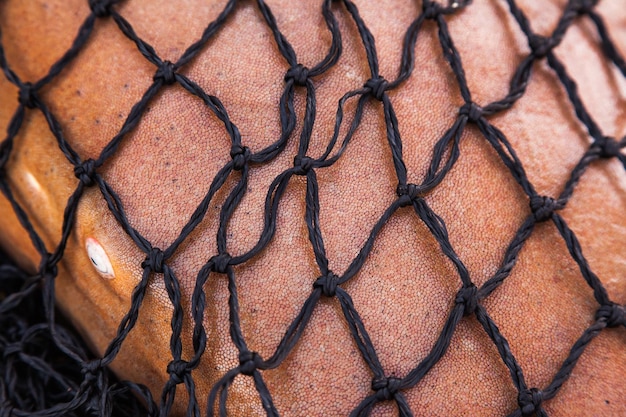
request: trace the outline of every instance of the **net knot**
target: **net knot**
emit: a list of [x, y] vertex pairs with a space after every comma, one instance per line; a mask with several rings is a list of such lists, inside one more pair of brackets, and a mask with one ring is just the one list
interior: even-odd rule
[[53, 263], [52, 254], [48, 252], [43, 254], [39, 266], [39, 270], [42, 276], [48, 275], [51, 276], [57, 276], [58, 272], [58, 269], [54, 261]]
[[263, 361], [261, 357], [257, 352], [253, 352], [246, 350], [239, 353], [240, 370], [243, 375], [252, 376], [255, 370], [263, 366]]
[[92, 159], [87, 159], [80, 164], [74, 167], [74, 172], [75, 176], [87, 187], [93, 186], [95, 183], [96, 166], [96, 162]]
[[527, 416], [531, 415], [539, 410], [543, 401], [543, 392], [536, 388], [520, 391], [518, 398], [518, 404], [523, 416]]
[[244, 146], [237, 145], [233, 145], [231, 148], [230, 155], [233, 160], [233, 170], [242, 170], [246, 163], [250, 160], [251, 152], [249, 148]]
[[89, 0], [89, 5], [92, 12], [96, 17], [101, 18], [109, 16], [111, 12], [110, 8], [113, 5], [114, 1], [110, 0]]
[[176, 80], [175, 76], [176, 74], [174, 64], [167, 60], [163, 61], [157, 70], [153, 78], [154, 81], [162, 80], [164, 84], [169, 85], [173, 84]]
[[323, 295], [327, 297], [334, 297], [336, 292], [338, 276], [331, 271], [327, 271], [329, 272], [325, 275], [321, 276], [317, 278], [313, 285], [313, 289], [321, 288]]
[[102, 362], [102, 359], [97, 359], [92, 361], [84, 362], [82, 365], [81, 373], [85, 375], [89, 374], [90, 375], [96, 375], [101, 372], [104, 368], [104, 366]]
[[158, 248], [151, 248], [145, 260], [141, 264], [142, 268], [150, 268], [153, 272], [158, 273], [163, 273], [164, 255], [163, 251]]
[[458, 113], [462, 116], [467, 116], [468, 120], [474, 123], [477, 123], [479, 119], [483, 116], [483, 111], [482, 107], [473, 102], [467, 102], [462, 106], [460, 108]]
[[626, 314], [625, 307], [616, 303], [611, 302], [608, 304], [603, 305], [597, 310], [595, 318], [596, 320], [605, 319], [607, 327], [617, 327], [621, 325], [626, 327]]
[[546, 56], [551, 50], [555, 46], [553, 38], [550, 38], [535, 34], [534, 34], [529, 37], [529, 46], [532, 52], [532, 55], [537, 58], [542, 58]]
[[309, 157], [305, 156], [304, 157], [296, 156], [294, 159], [294, 165], [295, 169], [294, 173], [297, 175], [306, 175], [310, 170], [310, 169], [314, 167], [315, 160]]
[[376, 378], [372, 380], [371, 388], [375, 391], [375, 396], [377, 400], [382, 401], [387, 400], [391, 400], [399, 390], [402, 382], [400, 379], [393, 377], [384, 377], [380, 378]]
[[365, 88], [369, 89], [369, 93], [375, 98], [380, 101], [382, 101], [385, 93], [388, 87], [388, 82], [384, 78], [379, 76], [380, 77], [372, 78], [368, 79], [364, 85]]
[[171, 378], [173, 383], [177, 385], [183, 382], [185, 377], [190, 371], [188, 362], [183, 360], [178, 359], [178, 360], [171, 360], [167, 366], [167, 371]]
[[285, 75], [284, 80], [286, 81], [293, 80], [294, 83], [299, 86], [306, 86], [307, 81], [309, 78], [309, 69], [301, 64], [298, 64], [288, 69]]
[[410, 183], [408, 184], [399, 184], [397, 187], [396, 192], [400, 200], [400, 205], [403, 207], [411, 205], [414, 200], [421, 196], [421, 190], [419, 186], [415, 184]]
[[597, 4], [599, 0], [573, 0], [572, 3], [573, 8], [580, 14], [585, 14], [590, 13]]
[[26, 107], [31, 109], [35, 108], [38, 98], [36, 94], [36, 90], [30, 82], [26, 82], [21, 85], [18, 94], [18, 100], [20, 104]]
[[432, 20], [436, 19], [442, 12], [443, 10], [442, 6], [435, 1], [428, 0], [430, 1], [423, 1], [423, 10], [424, 18]]
[[218, 273], [225, 274], [227, 271], [229, 265], [232, 258], [228, 253], [224, 252], [214, 256], [209, 260], [212, 264], [212, 270]]
[[464, 304], [464, 316], [467, 316], [475, 312], [478, 306], [478, 291], [477, 287], [473, 283], [469, 286], [465, 286], [460, 289], [457, 293], [455, 300], [456, 304]]
[[534, 195], [530, 200], [530, 207], [536, 221], [537, 222], [542, 222], [550, 219], [554, 211], [563, 208], [563, 204], [557, 200], [547, 196]]
[[592, 146], [598, 153], [602, 158], [611, 158], [615, 157], [619, 155], [621, 150], [621, 145], [618, 141], [611, 137], [604, 136], [595, 141]]

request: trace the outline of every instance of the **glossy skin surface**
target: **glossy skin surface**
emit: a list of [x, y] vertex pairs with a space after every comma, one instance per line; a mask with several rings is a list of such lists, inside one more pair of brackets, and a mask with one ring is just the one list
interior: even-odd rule
[[[167, 247], [178, 234], [206, 192], [210, 180], [229, 159], [230, 144], [219, 121], [198, 101], [176, 84], [157, 96], [137, 127], [101, 173], [120, 195], [131, 224], [157, 247]], [[460, 284], [456, 272], [415, 212], [402, 208], [387, 222], [362, 270], [344, 288], [351, 294], [387, 374], [403, 376], [428, 354], [444, 323]], [[482, 303], [507, 339], [530, 387], [547, 386], [581, 333], [591, 324], [598, 306], [552, 222], [537, 225], [509, 279]], [[452, 244], [478, 286], [494, 275], [514, 234], [529, 213], [528, 200], [499, 158], [474, 126], [465, 130], [459, 160], [444, 182], [425, 198], [446, 223]], [[90, 189], [81, 201], [76, 229], [69, 242], [57, 284], [59, 303], [98, 352], [105, 349], [127, 309], [145, 257], [118, 226], [97, 189]], [[155, 69], [109, 19], [99, 20], [88, 46], [43, 96], [81, 157], [96, 157], [152, 80]], [[277, 105], [288, 67], [253, 2], [243, 2], [215, 40], [183, 72], [222, 101], [253, 153], [274, 142], [280, 133]], [[304, 178], [293, 178], [281, 203], [276, 234], [264, 253], [236, 269], [243, 331], [250, 348], [269, 358], [309, 293], [318, 274], [305, 223]], [[376, 221], [395, 197], [396, 184], [380, 103], [370, 100], [361, 125], [343, 158], [331, 167], [319, 170], [321, 225], [331, 270], [343, 272], [363, 245]], [[263, 373], [281, 416], [347, 415], [370, 391], [371, 376], [350, 335], [337, 300], [321, 300], [298, 346], [278, 369]], [[539, 194], [557, 196], [590, 142], [555, 75], [544, 62], [536, 64], [526, 95], [510, 110], [489, 119], [508, 136]], [[516, 410], [517, 393], [495, 347], [474, 317], [462, 319], [447, 353], [419, 385], [405, 393], [416, 414], [443, 416], [501, 416]], [[618, 160], [597, 162], [586, 172], [562, 215], [581, 241], [583, 252], [614, 302], [626, 304], [626, 175]], [[434, 143], [453, 122], [463, 102], [449, 66], [442, 56], [434, 23], [427, 22], [417, 44], [415, 71], [409, 80], [389, 94], [398, 116], [410, 182], [419, 183], [428, 168]], [[464, 11], [446, 20], [463, 61], [474, 102], [489, 103], [506, 95], [514, 71], [530, 49], [503, 1], [477, 0]], [[77, 181], [39, 112], [30, 110], [16, 144], [9, 172], [15, 192], [50, 248], [59, 240], [63, 209]], [[38, 80], [69, 46], [89, 9], [83, 0], [6, 0], [0, 4], [0, 22], [8, 61], [23, 80]], [[623, 377], [626, 373], [626, 330], [607, 329], [590, 344], [561, 392], [544, 406], [551, 416], [587, 415], [626, 416]], [[584, 102], [604, 132], [620, 138], [626, 134], [626, 83], [599, 52], [592, 26], [583, 20], [569, 30], [556, 52], [578, 83]], [[129, 0], [116, 8], [163, 59], [174, 61], [222, 9], [223, 1]], [[171, 305], [159, 276], [152, 282], [136, 326], [112, 367], [120, 376], [147, 384], [158, 397], [170, 359]], [[316, 81], [318, 113], [309, 155], [321, 155], [332, 133], [337, 102], [344, 92], [362, 86], [369, 76], [359, 34], [342, 7], [335, 6], [345, 49], [336, 67]], [[216, 380], [239, 362], [229, 335], [226, 280], [209, 279], [205, 325], [209, 342], [201, 366], [193, 373], [203, 403]], [[234, 255], [250, 250], [261, 233], [265, 196], [272, 179], [292, 165], [297, 145], [296, 136], [273, 163], [252, 169], [247, 193], [228, 226], [228, 251]], [[397, 74], [404, 31], [420, 12], [419, 1], [355, 2], [376, 40], [382, 75], [391, 80]], [[281, 29], [305, 65], [320, 61], [331, 42], [320, 12], [321, 1], [268, 0]], [[187, 306], [198, 269], [217, 251], [215, 241], [220, 207], [228, 192], [220, 191], [201, 224], [169, 263], [181, 280]], [[0, 199], [4, 245], [27, 266], [40, 262], [4, 199]], [[229, 393], [229, 414], [240, 416], [263, 415], [251, 378], [238, 376]], [[566, 2], [537, 2], [519, 1], [537, 33], [550, 34]], [[599, 7], [623, 56], [626, 52], [626, 17], [618, 2], [602, 2]], [[111, 261], [116, 278], [104, 280], [94, 269], [84, 246], [89, 237], [100, 243]], [[15, 108], [16, 89], [0, 76], [0, 126], [4, 129]], [[397, 415], [392, 401], [376, 405], [375, 416]], [[187, 357], [191, 355], [191, 316], [187, 316], [183, 343]], [[298, 91], [295, 107], [302, 113], [304, 92]]]

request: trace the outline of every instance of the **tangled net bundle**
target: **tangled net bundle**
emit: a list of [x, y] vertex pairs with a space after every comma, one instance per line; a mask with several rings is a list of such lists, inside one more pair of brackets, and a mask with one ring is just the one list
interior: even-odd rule
[[[77, 415], [169, 415], [178, 387], [189, 394], [188, 415], [225, 415], [228, 387], [239, 374], [252, 378], [267, 416], [279, 416], [261, 371], [278, 368], [297, 344], [320, 298], [337, 298], [355, 343], [372, 374], [372, 392], [353, 409], [352, 416], [367, 416], [378, 402], [394, 400], [401, 416], [414, 415], [403, 393], [417, 385], [445, 354], [457, 325], [464, 316], [474, 315], [494, 344], [518, 393], [518, 407], [509, 417], [547, 414], [542, 404], [556, 396], [589, 343], [606, 328], [626, 326], [624, 306], [614, 303], [584, 258], [578, 239], [559, 213], [566, 206], [586, 169], [597, 161], [617, 158], [626, 167], [626, 157], [621, 153], [626, 137], [617, 139], [605, 134], [587, 111], [566, 68], [554, 53], [569, 27], [578, 19], [589, 19], [596, 27], [604, 55], [626, 76], [626, 63], [615, 47], [601, 16], [594, 11], [596, 0], [570, 0], [550, 37], [537, 36], [514, 0], [505, 1], [528, 41], [531, 52], [521, 61], [512, 78], [507, 96], [486, 105], [472, 101], [460, 56], [449, 33], [446, 18], [469, 7], [469, 1], [456, 1], [445, 4], [423, 0], [423, 9], [405, 33], [399, 74], [395, 80], [385, 80], [379, 73], [377, 53], [372, 35], [351, 0], [324, 1], [321, 11], [332, 40], [326, 56], [310, 69], [299, 63], [295, 50], [282, 34], [269, 7], [261, 0], [255, 2], [289, 68], [284, 77], [284, 89], [278, 105], [281, 133], [277, 141], [255, 153], [246, 146], [222, 102], [179, 71], [199, 54], [236, 12], [237, 0], [229, 0], [221, 13], [175, 63], [160, 59], [154, 49], [137, 35], [128, 21], [117, 11], [115, 0], [88, 0], [91, 11], [82, 24], [72, 45], [41, 80], [21, 80], [6, 59], [0, 37], [0, 66], [9, 82], [20, 88], [15, 110], [0, 148], [0, 187], [41, 257], [36, 276], [29, 275], [4, 258], [0, 272], [0, 417]], [[214, 177], [204, 198], [170, 247], [156, 248], [132, 226], [124, 211], [123, 202], [99, 172], [142, 118], [151, 100], [163, 89], [176, 83], [202, 102], [218, 117], [231, 141], [231, 159]], [[443, 253], [455, 266], [461, 286], [440, 334], [429, 353], [404, 376], [387, 376], [349, 293], [341, 286], [358, 274], [383, 226], [401, 207], [411, 207], [437, 241]], [[539, 222], [553, 222], [597, 301], [596, 318], [573, 345], [566, 359], [547, 387], [528, 387], [521, 368], [482, 302], [508, 278], [523, 246]], [[146, 256], [142, 264], [143, 274], [132, 294], [132, 304], [102, 357], [95, 359], [55, 310], [55, 277], [75, 222], [78, 203], [88, 187], [98, 187], [106, 204], [122, 228]], [[475, 124], [526, 195], [532, 211], [514, 235], [495, 274], [478, 288], [450, 243], [444, 220], [422, 198], [446, 179], [461, 154], [459, 145], [464, 128]], [[63, 76], [63, 70], [80, 54], [100, 19], [112, 19], [124, 35], [134, 42], [140, 54], [155, 66], [154, 81], [131, 110], [122, 127], [96, 159], [82, 159], [64, 137], [62, 126], [39, 93], [41, 89]], [[298, 315], [292, 321], [272, 356], [264, 358], [249, 350], [240, 323], [235, 266], [244, 264], [265, 249], [275, 233], [278, 206], [292, 177], [306, 177], [306, 223], [319, 274]], [[365, 243], [346, 271], [339, 275], [330, 270], [319, 223], [318, 173], [341, 159], [362, 119], [365, 102], [378, 99], [384, 111], [387, 139], [397, 180], [397, 197], [378, 219]], [[490, 116], [504, 112], [525, 95], [535, 62], [545, 59], [562, 84], [578, 119], [586, 129], [591, 141], [557, 198], [538, 194], [506, 136], [489, 121]], [[419, 32], [427, 20], [436, 23], [442, 53], [454, 73], [463, 103], [449, 130], [434, 144], [429, 168], [421, 184], [408, 183], [397, 118], [388, 91], [401, 88], [414, 70], [414, 51]], [[61, 240], [50, 252], [15, 198], [6, 168], [27, 112], [42, 112], [67, 161], [73, 165], [78, 182], [66, 205]], [[135, 324], [150, 281], [162, 278], [173, 308], [169, 378], [158, 399], [142, 384], [117, 380], [107, 369]], [[316, 114], [316, 82], [336, 64], [343, 50], [336, 16], [344, 12], [358, 28], [371, 75], [361, 88], [346, 93], [339, 102], [334, 133], [321, 158], [306, 155]], [[295, 164], [275, 178], [266, 195], [264, 224], [258, 242], [247, 252], [232, 257], [227, 251], [227, 223], [246, 192], [250, 171], [277, 158], [296, 135], [297, 113], [294, 109], [294, 94], [299, 89], [307, 95]], [[191, 373], [206, 353], [207, 338], [203, 324], [205, 309], [205, 285], [211, 277], [228, 280], [231, 338], [239, 353], [240, 364], [226, 372], [212, 387], [206, 411], [200, 407]], [[183, 314], [180, 284], [168, 261], [206, 215], [210, 202], [230, 177], [237, 179], [220, 210], [217, 252], [198, 272], [191, 303], [194, 357], [183, 359], [181, 338]], [[344, 107], [349, 100], [356, 100], [355, 114], [348, 127], [344, 128]]]

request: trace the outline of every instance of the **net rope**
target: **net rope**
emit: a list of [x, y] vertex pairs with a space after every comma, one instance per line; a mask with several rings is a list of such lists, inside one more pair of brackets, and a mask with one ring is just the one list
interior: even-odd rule
[[[117, 0], [89, 0], [90, 11], [70, 47], [41, 80], [24, 81], [10, 68], [0, 39], [0, 65], [7, 80], [19, 88], [16, 108], [0, 148], [0, 187], [40, 256], [38, 273], [32, 277], [6, 261], [0, 268], [0, 319], [1, 335], [0, 417], [79, 415], [169, 415], [178, 389], [184, 389], [189, 397], [187, 415], [226, 415], [227, 393], [236, 375], [251, 377], [267, 416], [279, 416], [261, 371], [278, 368], [298, 343], [320, 298], [337, 298], [352, 337], [372, 375], [371, 391], [349, 415], [367, 417], [378, 402], [395, 401], [400, 416], [414, 416], [404, 393], [418, 384], [447, 351], [456, 328], [464, 316], [475, 316], [497, 349], [518, 393], [518, 407], [508, 417], [547, 416], [544, 404], [556, 396], [589, 343], [605, 328], [626, 326], [624, 306], [614, 303], [586, 260], [576, 235], [558, 212], [565, 207], [589, 165], [616, 158], [626, 167], [626, 157], [621, 153], [626, 137], [619, 139], [606, 135], [585, 108], [575, 82], [554, 52], [570, 26], [578, 19], [589, 19], [596, 28], [604, 55], [626, 76], [626, 63], [615, 47], [601, 16], [594, 11], [597, 0], [569, 0], [551, 36], [538, 36], [514, 0], [505, 1], [527, 39], [531, 52], [522, 60], [511, 79], [508, 94], [496, 101], [482, 105], [473, 101], [460, 56], [448, 31], [447, 18], [469, 6], [469, 1], [456, 1], [445, 4], [423, 0], [422, 10], [405, 32], [400, 68], [395, 80], [387, 80], [381, 75], [373, 36], [351, 0], [324, 0], [321, 11], [332, 41], [323, 60], [309, 68], [301, 64], [291, 45], [280, 30], [270, 8], [261, 0], [255, 2], [289, 68], [284, 76], [284, 87], [279, 104], [280, 136], [274, 143], [254, 153], [246, 146], [222, 102], [179, 71], [206, 48], [207, 44], [236, 13], [237, 0], [229, 0], [219, 15], [174, 63], [160, 58], [153, 47], [137, 35], [128, 21], [117, 11]], [[177, 237], [167, 248], [155, 247], [135, 229], [126, 214], [122, 200], [100, 173], [101, 167], [112, 158], [129, 133], [137, 126], [153, 97], [175, 83], [206, 105], [222, 123], [231, 143], [230, 160], [216, 173], [203, 199]], [[343, 286], [359, 272], [384, 224], [402, 207], [410, 207], [428, 229], [457, 271], [460, 286], [441, 332], [428, 354], [403, 376], [388, 376], [352, 298]], [[594, 322], [583, 331], [547, 387], [529, 387], [519, 363], [483, 303], [508, 277], [516, 264], [520, 251], [538, 223], [551, 221], [555, 225], [598, 304]], [[145, 255], [142, 277], [132, 292], [132, 303], [103, 356], [95, 359], [55, 310], [55, 277], [74, 226], [79, 201], [88, 187], [97, 187], [117, 222]], [[450, 242], [445, 223], [423, 197], [443, 181], [459, 159], [461, 136], [468, 125], [475, 125], [527, 196], [530, 212], [510, 242], [494, 275], [479, 287], [474, 284], [467, 269]], [[55, 81], [83, 49], [99, 19], [112, 19], [125, 36], [132, 40], [143, 57], [154, 65], [153, 82], [130, 111], [121, 129], [94, 159], [83, 159], [65, 139], [62, 126], [39, 93], [41, 89]], [[309, 295], [271, 356], [265, 357], [249, 349], [240, 324], [237, 278], [233, 267], [250, 261], [268, 245], [275, 233], [278, 208], [290, 180], [296, 176], [306, 177], [306, 220], [308, 235], [319, 271]], [[346, 270], [340, 273], [330, 270], [320, 226], [317, 172], [332, 165], [342, 157], [362, 119], [365, 104], [372, 99], [381, 102], [397, 185], [397, 196], [376, 222], [365, 243]], [[587, 130], [590, 144], [571, 172], [558, 197], [538, 194], [508, 138], [490, 120], [490, 116], [507, 111], [525, 94], [535, 63], [544, 59], [561, 81], [577, 117]], [[441, 50], [456, 78], [457, 87], [464, 102], [451, 126], [433, 147], [430, 165], [421, 183], [409, 183], [398, 119], [388, 92], [400, 88], [414, 70], [416, 40], [426, 21], [436, 23]], [[41, 111], [64, 156], [73, 167], [78, 182], [66, 205], [60, 242], [50, 251], [35, 230], [24, 209], [16, 201], [6, 169], [14, 143], [27, 112]], [[107, 369], [135, 325], [150, 281], [162, 278], [172, 305], [169, 376], [158, 399], [142, 384], [115, 380]], [[338, 103], [334, 133], [321, 157], [307, 155], [316, 115], [316, 81], [337, 63], [343, 49], [336, 14], [345, 13], [356, 25], [367, 59], [370, 75], [361, 88], [346, 92]], [[232, 255], [227, 252], [227, 225], [246, 192], [250, 171], [275, 159], [297, 133], [294, 99], [297, 90], [307, 95], [294, 165], [277, 176], [271, 183], [265, 199], [264, 223], [259, 239], [248, 252]], [[207, 338], [203, 324], [206, 304], [205, 284], [212, 277], [228, 281], [231, 341], [239, 352], [239, 365], [225, 372], [210, 390], [206, 409], [201, 409], [192, 373], [206, 352]], [[230, 177], [237, 181], [220, 208], [216, 253], [198, 271], [190, 307], [193, 318], [193, 357], [183, 359], [181, 337], [183, 321], [180, 281], [168, 261], [203, 219], [211, 202]], [[356, 100], [355, 113], [343, 136], [344, 106]], [[36, 310], [40, 321], [28, 321]]]

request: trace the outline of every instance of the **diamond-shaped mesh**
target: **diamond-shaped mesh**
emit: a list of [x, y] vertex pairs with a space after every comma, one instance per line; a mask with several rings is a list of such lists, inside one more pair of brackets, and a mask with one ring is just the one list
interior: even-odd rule
[[[528, 40], [531, 51], [518, 65], [506, 96], [487, 104], [473, 102], [460, 57], [448, 29], [447, 19], [469, 6], [469, 2], [458, 0], [445, 5], [429, 0], [423, 0], [423, 9], [406, 31], [399, 74], [393, 81], [381, 77], [373, 36], [352, 0], [324, 1], [321, 11], [332, 41], [323, 60], [308, 68], [302, 65], [264, 0], [255, 1], [288, 67], [279, 104], [281, 135], [274, 143], [255, 153], [247, 147], [222, 102], [180, 71], [202, 52], [236, 11], [237, 0], [228, 1], [218, 18], [207, 26], [203, 34], [174, 63], [160, 58], [153, 47], [138, 36], [112, 0], [88, 0], [92, 12], [84, 21], [71, 47], [40, 80], [23, 80], [11, 70], [0, 41], [0, 64], [7, 80], [19, 88], [17, 106], [0, 149], [0, 187], [41, 256], [38, 273], [32, 277], [7, 263], [0, 268], [0, 281], [4, 294], [0, 300], [1, 346], [0, 416], [112, 415], [168, 415], [178, 389], [188, 391], [188, 415], [225, 415], [229, 387], [239, 374], [252, 379], [267, 415], [280, 415], [262, 372], [282, 366], [298, 342], [321, 298], [337, 299], [350, 332], [372, 376], [371, 391], [352, 412], [352, 416], [367, 416], [378, 402], [394, 401], [402, 417], [414, 415], [404, 393], [419, 384], [445, 354], [462, 317], [474, 315], [494, 344], [518, 393], [518, 407], [510, 416], [547, 415], [542, 405], [557, 395], [589, 343], [605, 328], [626, 326], [624, 307], [611, 301], [603, 285], [587, 263], [577, 237], [558, 212], [566, 207], [587, 167], [600, 161], [616, 158], [626, 167], [626, 157], [621, 153], [626, 137], [617, 140], [603, 132], [582, 103], [576, 84], [555, 52], [569, 27], [578, 19], [589, 19], [597, 31], [604, 55], [626, 76], [626, 64], [614, 46], [601, 16], [594, 11], [596, 0], [569, 0], [551, 37], [537, 36], [514, 0], [505, 2]], [[221, 122], [231, 142], [230, 160], [207, 185], [208, 192], [178, 236], [167, 248], [155, 247], [135, 229], [124, 211], [124, 202], [99, 172], [142, 118], [152, 100], [165, 87], [176, 83], [203, 102]], [[356, 278], [383, 227], [402, 207], [410, 207], [431, 233], [443, 253], [455, 267], [460, 285], [442, 330], [429, 353], [404, 375], [387, 375], [360, 314], [344, 284]], [[500, 330], [482, 303], [511, 275], [523, 246], [540, 222], [553, 222], [597, 301], [596, 318], [573, 345], [568, 356], [547, 386], [533, 388], [526, 383], [524, 373]], [[97, 187], [120, 226], [144, 253], [143, 275], [132, 294], [132, 304], [101, 359], [90, 360], [87, 350], [55, 315], [55, 276], [75, 223], [78, 204], [88, 187]], [[478, 288], [450, 241], [444, 220], [431, 207], [423, 197], [444, 181], [461, 155], [461, 136], [469, 124], [477, 127], [528, 198], [531, 211], [512, 239], [495, 274]], [[65, 139], [62, 127], [66, 121], [58, 120], [39, 92], [63, 76], [63, 70], [81, 53], [100, 19], [111, 19], [154, 67], [153, 82], [129, 112], [122, 127], [96, 159], [83, 159]], [[247, 263], [268, 246], [276, 231], [278, 206], [292, 177], [306, 178], [306, 226], [319, 273], [307, 298], [272, 355], [266, 358], [249, 349], [240, 321], [238, 283], [234, 267]], [[367, 101], [380, 101], [397, 184], [396, 197], [375, 224], [357, 256], [343, 273], [330, 270], [320, 223], [318, 172], [336, 163], [345, 153], [362, 118]], [[534, 63], [544, 59], [560, 80], [591, 141], [557, 197], [538, 194], [510, 142], [489, 118], [507, 111], [523, 96], [531, 79]], [[434, 145], [429, 167], [421, 183], [409, 183], [398, 119], [388, 92], [402, 87], [414, 70], [416, 39], [428, 19], [436, 23], [443, 56], [454, 73], [463, 103], [452, 125]], [[14, 190], [5, 170], [27, 112], [41, 112], [79, 182], [67, 203], [61, 240], [50, 252], [14, 197]], [[151, 279], [162, 279], [173, 307], [169, 378], [157, 400], [146, 387], [130, 381], [114, 382], [106, 368], [114, 359], [135, 324]], [[336, 15], [340, 13], [354, 22], [366, 53], [370, 75], [361, 88], [346, 93], [339, 102], [334, 132], [323, 155], [317, 158], [307, 155], [316, 113], [316, 83], [338, 62], [343, 46]], [[223, 373], [210, 392], [206, 411], [199, 406], [208, 400], [197, 398], [192, 372], [207, 352], [207, 337], [203, 323], [206, 305], [205, 283], [214, 275], [228, 280], [231, 340], [239, 352], [239, 365]], [[184, 316], [179, 279], [168, 262], [204, 218], [213, 199], [229, 180], [237, 182], [221, 207], [217, 236], [218, 252], [198, 271], [190, 307], [193, 318], [193, 357], [183, 358], [181, 336]], [[299, 140], [293, 166], [278, 175], [267, 190], [264, 223], [258, 242], [247, 252], [233, 256], [227, 252], [227, 224], [245, 194], [251, 171], [275, 160], [292, 140]], [[300, 133], [296, 131], [298, 113], [294, 109], [294, 95], [298, 89], [307, 95]], [[344, 107], [356, 101], [354, 114], [345, 127]], [[44, 318], [39, 324], [26, 320], [34, 311]]]

